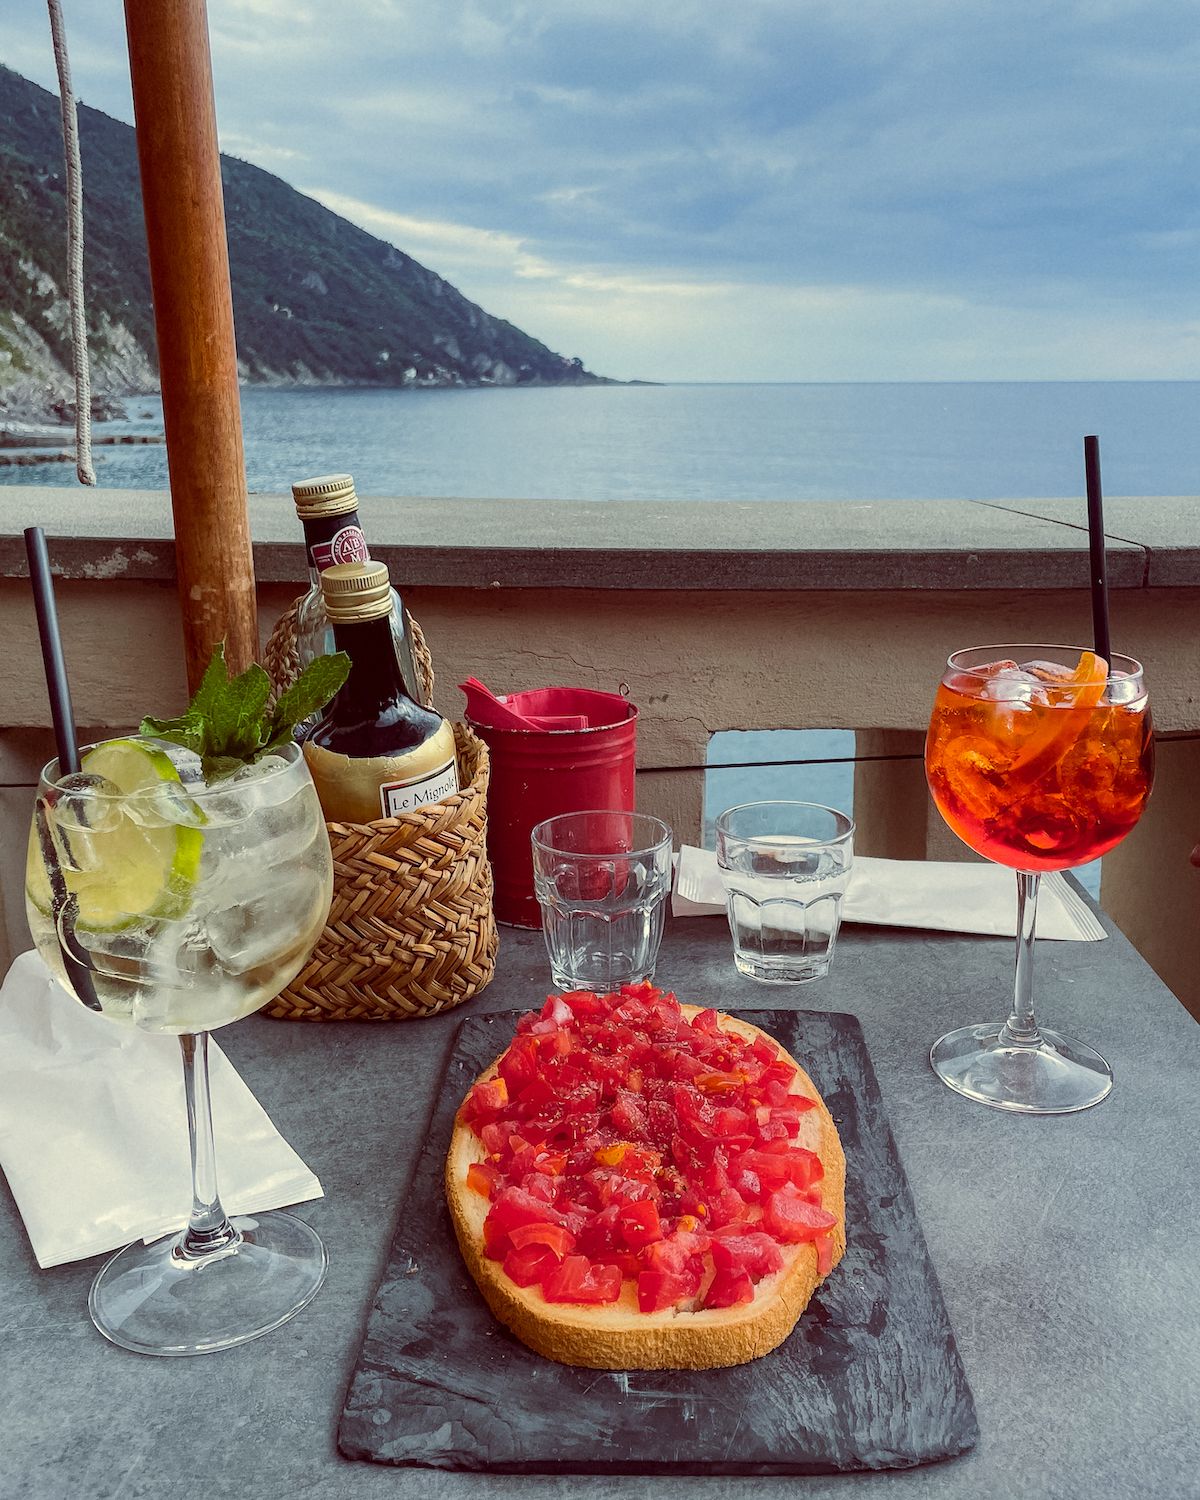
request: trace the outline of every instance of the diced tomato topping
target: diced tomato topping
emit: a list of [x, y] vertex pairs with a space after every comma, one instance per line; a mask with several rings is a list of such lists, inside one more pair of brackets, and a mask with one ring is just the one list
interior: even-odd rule
[[542, 1283], [543, 1294], [547, 1302], [591, 1305], [615, 1302], [620, 1296], [622, 1277], [620, 1267], [614, 1264], [595, 1264], [582, 1255], [567, 1257], [547, 1274]]
[[530, 1197], [546, 1204], [552, 1204], [556, 1196], [555, 1182], [551, 1176], [540, 1172], [535, 1168], [522, 1175], [520, 1186]]
[[611, 1112], [612, 1126], [627, 1136], [644, 1136], [648, 1123], [645, 1106], [635, 1093], [623, 1088], [618, 1091], [617, 1100]]
[[476, 1126], [476, 1132], [490, 1156], [499, 1158], [507, 1150], [510, 1133], [506, 1125], [502, 1122], [497, 1120], [485, 1124], [481, 1127]]
[[718, 1269], [705, 1295], [704, 1304], [705, 1308], [720, 1308], [736, 1306], [751, 1302], [755, 1294], [754, 1284], [748, 1273], [743, 1270]]
[[509, 1251], [503, 1261], [503, 1270], [518, 1286], [527, 1287], [540, 1283], [559, 1264], [559, 1258], [550, 1250], [539, 1244], [532, 1244], [523, 1248]]
[[677, 1230], [673, 1234], [647, 1245], [643, 1253], [643, 1262], [648, 1268], [679, 1273], [694, 1269], [708, 1247], [708, 1236], [700, 1233]]
[[652, 1313], [671, 1307], [688, 1298], [694, 1297], [699, 1286], [693, 1276], [660, 1270], [642, 1270], [637, 1278], [638, 1305], [641, 1312]]
[[472, 1125], [494, 1119], [505, 1109], [509, 1102], [508, 1088], [503, 1078], [499, 1077], [489, 1081], [475, 1084], [465, 1100], [462, 1111], [464, 1120]]
[[821, 1207], [810, 1202], [804, 1194], [788, 1183], [770, 1195], [765, 1205], [762, 1222], [765, 1229], [782, 1243], [797, 1243], [814, 1240], [837, 1223], [836, 1217]]
[[499, 1168], [493, 1164], [477, 1162], [472, 1162], [467, 1169], [467, 1186], [489, 1199], [501, 1176]]
[[612, 1203], [589, 1216], [578, 1236], [579, 1249], [584, 1254], [595, 1259], [608, 1258], [611, 1253], [626, 1248], [624, 1240], [620, 1233], [619, 1222], [623, 1204]]
[[832, 1270], [834, 1243], [831, 1233], [821, 1233], [815, 1241], [818, 1257], [818, 1275], [825, 1276]]
[[658, 1207], [652, 1200], [647, 1199], [621, 1206], [618, 1220], [618, 1227], [625, 1244], [632, 1249], [638, 1249], [662, 1238], [662, 1231]]
[[[783, 1265], [783, 1257], [778, 1243], [767, 1233], [760, 1231], [721, 1234], [713, 1238], [711, 1248], [714, 1264], [718, 1271], [745, 1272], [756, 1282], [765, 1276], [780, 1270]], [[744, 1226], [730, 1226], [735, 1230]]]
[[575, 1236], [564, 1226], [547, 1222], [539, 1222], [515, 1227], [509, 1231], [509, 1239], [516, 1249], [523, 1249], [530, 1245], [540, 1245], [551, 1251], [559, 1261], [575, 1249]]
[[571, 995], [552, 995], [548, 997], [539, 1016], [543, 1020], [552, 1021], [555, 1025], [560, 1027], [568, 1023], [572, 1017]]
[[797, 1070], [771, 1041], [727, 1032], [713, 1009], [686, 1018], [676, 998], [645, 982], [606, 996], [580, 990], [549, 997], [541, 1010], [521, 1017], [516, 1038], [489, 1081], [472, 1086], [459, 1116], [481, 1141], [487, 1158], [468, 1167], [467, 1186], [489, 1199], [483, 1248], [519, 1286], [540, 1285], [547, 1300], [599, 1304], [617, 1300], [623, 1279], [636, 1281], [639, 1306], [649, 1313], [704, 1296], [704, 1306], [737, 1306], [752, 1299], [757, 1283], [782, 1267], [782, 1246], [814, 1241], [823, 1275], [833, 1260], [833, 1219], [820, 1204], [821, 1159], [796, 1143], [802, 1117], [815, 1101], [791, 1092]]
[[484, 1223], [485, 1250], [493, 1258], [501, 1259], [509, 1246], [511, 1230], [525, 1225], [561, 1221], [561, 1215], [557, 1209], [520, 1187], [506, 1186], [493, 1195], [492, 1203]]
[[746, 1151], [740, 1158], [740, 1166], [758, 1177], [763, 1193], [768, 1194], [789, 1183], [802, 1191], [823, 1177], [824, 1173], [820, 1158], [814, 1153], [798, 1147], [790, 1150], [770, 1152], [761, 1150]]
[[610, 1166], [619, 1166], [631, 1148], [630, 1143], [622, 1141], [598, 1149], [594, 1154], [596, 1159], [601, 1165]]
[[730, 1094], [740, 1091], [747, 1081], [747, 1075], [743, 1072], [706, 1071], [696, 1075], [693, 1081], [702, 1093], [709, 1095], [721, 1095]]
[[729, 1187], [709, 1196], [706, 1202], [707, 1210], [706, 1221], [710, 1229], [727, 1225], [741, 1224], [746, 1221], [749, 1210], [747, 1202], [736, 1189]]
[[529, 1084], [535, 1082], [538, 1076], [538, 1038], [531, 1036], [518, 1036], [499, 1061], [498, 1070], [511, 1098]]

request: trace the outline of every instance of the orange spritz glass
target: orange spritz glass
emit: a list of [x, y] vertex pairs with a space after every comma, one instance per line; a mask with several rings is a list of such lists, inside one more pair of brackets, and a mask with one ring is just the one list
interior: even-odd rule
[[1018, 872], [1017, 966], [1013, 1012], [1006, 1023], [965, 1027], [938, 1040], [930, 1056], [936, 1071], [954, 1089], [987, 1104], [1032, 1113], [1065, 1113], [1096, 1104], [1111, 1089], [1111, 1069], [1093, 1049], [1039, 1029], [1032, 1014], [1032, 963], [1038, 881], [1042, 872], [1066, 870], [1101, 856], [1122, 840], [1139, 820], [1151, 790], [1153, 771], [1151, 717], [1140, 663], [1114, 655], [1111, 665], [1087, 649], [1039, 646], [995, 646], [961, 651], [951, 656], [936, 697], [926, 743], [926, 773], [934, 800], [949, 827], [974, 851]]

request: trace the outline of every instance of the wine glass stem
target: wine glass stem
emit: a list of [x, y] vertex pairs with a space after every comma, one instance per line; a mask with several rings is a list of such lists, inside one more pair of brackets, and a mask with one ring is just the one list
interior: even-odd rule
[[227, 1248], [239, 1239], [238, 1232], [229, 1221], [221, 1204], [218, 1192], [208, 1070], [208, 1032], [179, 1035], [183, 1066], [192, 1174], [193, 1204], [188, 1224], [177, 1251], [186, 1258], [200, 1258]]
[[1002, 1045], [1037, 1046], [1043, 1042], [1034, 1017], [1033, 1004], [1033, 968], [1037, 902], [1040, 885], [1040, 874], [1017, 871], [1017, 927], [1014, 996], [1012, 1012], [1000, 1033], [999, 1040]]

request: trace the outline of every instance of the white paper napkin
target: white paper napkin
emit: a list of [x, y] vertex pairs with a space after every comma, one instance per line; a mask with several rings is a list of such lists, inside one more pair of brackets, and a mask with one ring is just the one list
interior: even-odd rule
[[[905, 861], [855, 856], [843, 905], [842, 922], [873, 924], [1015, 937], [1016, 929], [1016, 892], [1013, 871], [996, 865], [967, 862]], [[1043, 876], [1038, 910], [1037, 937], [1055, 940], [1098, 941], [1107, 936], [1100, 921], [1060, 873]], [[725, 911], [725, 897], [715, 852], [684, 845], [678, 857], [671, 909], [674, 916], [718, 914]]]
[[[179, 1044], [175, 1037], [155, 1035], [103, 1019], [67, 995], [34, 951], [16, 958], [0, 990], [0, 1161], [25, 1224], [37, 1262], [43, 1268], [88, 1257], [143, 1237], [149, 1241], [183, 1226], [191, 1205], [189, 1152]], [[324, 1196], [319, 1182], [279, 1133], [215, 1042], [209, 1041], [209, 1059], [218, 1178], [223, 1205], [231, 1215], [259, 1212]]]

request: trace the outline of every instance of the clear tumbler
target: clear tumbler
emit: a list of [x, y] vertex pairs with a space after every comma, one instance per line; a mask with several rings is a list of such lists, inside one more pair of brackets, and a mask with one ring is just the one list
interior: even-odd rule
[[663, 928], [666, 900], [670, 888], [672, 833], [667, 824], [652, 816], [613, 810], [564, 813], [539, 823], [531, 832], [535, 889], [542, 913], [543, 929], [555, 985], [561, 990], [586, 989], [604, 993], [653, 977]]
[[716, 824], [718, 862], [725, 891], [736, 966], [740, 973], [767, 983], [803, 982], [826, 975], [832, 960], [840, 924], [842, 903], [852, 864], [854, 824], [845, 814], [819, 805], [785, 801], [767, 801], [736, 806], [721, 814]]

